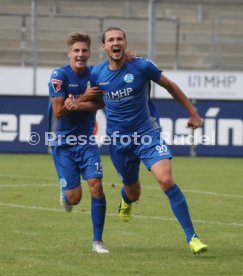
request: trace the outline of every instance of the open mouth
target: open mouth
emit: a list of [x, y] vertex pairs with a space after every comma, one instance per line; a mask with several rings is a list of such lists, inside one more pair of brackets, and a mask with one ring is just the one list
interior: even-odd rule
[[76, 62], [81, 63], [85, 62], [85, 59], [77, 59]]
[[121, 49], [116, 47], [115, 46], [112, 50], [112, 52], [116, 54], [121, 52]]

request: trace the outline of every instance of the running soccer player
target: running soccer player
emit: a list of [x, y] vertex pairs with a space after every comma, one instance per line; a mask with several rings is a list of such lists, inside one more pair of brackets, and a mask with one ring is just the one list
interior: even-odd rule
[[[114, 27], [110, 27], [103, 33], [102, 42], [103, 48], [106, 52], [108, 56], [107, 60], [94, 67], [91, 74], [91, 86], [98, 86], [103, 92], [103, 97], [107, 119], [107, 134], [112, 137], [116, 132], [116, 143], [111, 143], [110, 148], [110, 155], [114, 165], [124, 185], [121, 191], [122, 198], [119, 210], [119, 215], [122, 220], [126, 222], [131, 218], [132, 203], [138, 200], [140, 195], [139, 167], [141, 159], [149, 171], [153, 173], [161, 188], [168, 197], [173, 212], [185, 233], [189, 247], [195, 254], [203, 252], [207, 250], [207, 245], [202, 243], [199, 239], [194, 229], [190, 216], [187, 203], [185, 197], [179, 187], [173, 180], [171, 163], [172, 153], [164, 140], [160, 138], [159, 126], [156, 122], [151, 113], [151, 103], [149, 100], [150, 81], [153, 81], [163, 87], [178, 101], [183, 105], [189, 114], [188, 126], [195, 129], [201, 126], [202, 121], [197, 112], [186, 96], [176, 84], [163, 75], [154, 63], [141, 57], [135, 58], [131, 62], [127, 62], [124, 54], [127, 46], [126, 35], [122, 29]], [[130, 143], [124, 143], [123, 137], [129, 137]], [[150, 143], [144, 143], [144, 137], [150, 138]], [[92, 93], [98, 95], [98, 91]]]
[[[92, 88], [88, 87], [92, 66], [86, 66], [90, 55], [90, 48], [91, 42], [90, 38], [86, 33], [70, 33], [67, 38], [68, 56], [71, 63], [54, 70], [51, 75], [49, 85], [49, 94], [51, 99], [50, 108], [50, 121], [52, 112], [54, 116], [54, 123], [52, 127], [53, 133], [49, 138], [52, 154], [59, 180], [60, 186], [60, 203], [68, 213], [72, 210], [73, 206], [79, 203], [82, 196], [82, 192], [80, 180], [80, 175], [87, 181], [91, 195], [91, 215], [93, 226], [93, 235], [92, 250], [98, 253], [109, 253], [108, 249], [103, 245], [102, 237], [105, 220], [106, 208], [106, 200], [102, 185], [102, 179], [103, 175], [102, 168], [98, 146], [94, 142], [89, 144], [89, 138], [94, 132], [96, 110], [103, 106], [99, 101], [87, 101], [91, 92], [102, 92], [96, 87]], [[79, 111], [69, 111], [64, 105], [64, 101], [69, 97], [74, 97], [86, 101], [80, 104]], [[82, 144], [78, 138], [82, 136]]]

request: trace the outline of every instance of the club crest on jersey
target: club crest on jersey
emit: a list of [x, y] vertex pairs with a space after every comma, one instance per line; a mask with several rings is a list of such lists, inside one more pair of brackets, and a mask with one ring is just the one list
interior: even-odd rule
[[61, 90], [61, 86], [62, 82], [61, 80], [53, 79], [52, 80], [52, 86], [54, 90], [56, 93]]
[[133, 82], [134, 78], [135, 77], [131, 74], [127, 74], [124, 76], [124, 80], [126, 83], [130, 83]]
[[53, 76], [57, 76], [58, 74], [59, 73], [55, 70], [53, 73]]

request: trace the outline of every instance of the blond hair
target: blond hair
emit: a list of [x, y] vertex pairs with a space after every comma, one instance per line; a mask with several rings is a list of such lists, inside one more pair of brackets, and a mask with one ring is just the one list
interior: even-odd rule
[[87, 33], [77, 32], [71, 32], [67, 37], [66, 43], [68, 48], [71, 47], [74, 43], [79, 42], [83, 42], [87, 43], [87, 44], [90, 49], [91, 44], [91, 40], [89, 35]]

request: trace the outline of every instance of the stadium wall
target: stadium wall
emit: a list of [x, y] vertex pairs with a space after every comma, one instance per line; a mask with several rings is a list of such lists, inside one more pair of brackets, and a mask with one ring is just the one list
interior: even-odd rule
[[[164, 72], [167, 77], [168, 77], [178, 84], [190, 99], [201, 99], [208, 100], [206, 99], [223, 100], [243, 100], [243, 94], [242, 90], [243, 84], [243, 73], [236, 71], [191, 71], [182, 70], [178, 71], [169, 70]], [[2, 81], [0, 89], [0, 95], [33, 95], [33, 69], [30, 67], [14, 67], [0, 66], [0, 73]], [[36, 81], [36, 95], [41, 96], [48, 96], [48, 82], [53, 69], [49, 68], [37, 68]], [[169, 94], [162, 88], [156, 85], [154, 88], [153, 98], [171, 98]]]

